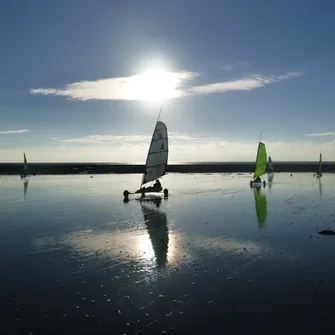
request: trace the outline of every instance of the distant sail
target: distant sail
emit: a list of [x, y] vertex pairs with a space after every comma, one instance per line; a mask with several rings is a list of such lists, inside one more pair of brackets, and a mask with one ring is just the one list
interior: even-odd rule
[[168, 137], [167, 128], [165, 124], [161, 121], [157, 121], [152, 138], [150, 146], [148, 153], [145, 167], [145, 171], [143, 175], [141, 186], [158, 178], [165, 175], [167, 167], [168, 155]]
[[264, 174], [265, 174], [267, 166], [267, 155], [266, 151], [265, 144], [261, 142], [259, 142], [256, 160], [256, 165], [253, 179], [261, 176]]
[[317, 170], [317, 174], [321, 174], [322, 170], [321, 172], [322, 164], [322, 155], [320, 152], [319, 163]]
[[272, 173], [274, 171], [273, 167], [273, 163], [270, 155], [268, 158], [267, 169], [268, 173]]
[[24, 172], [27, 172], [28, 170], [28, 165], [25, 153], [24, 154]]

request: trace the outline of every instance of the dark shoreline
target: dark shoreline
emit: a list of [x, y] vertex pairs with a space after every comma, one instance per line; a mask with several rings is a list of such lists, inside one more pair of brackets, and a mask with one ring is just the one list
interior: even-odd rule
[[[29, 163], [29, 174], [35, 175], [52, 174], [80, 174], [84, 173], [93, 174], [103, 174], [114, 173], [119, 174], [142, 173], [144, 169], [144, 165], [134, 164], [118, 164], [96, 163]], [[206, 163], [184, 164], [174, 164], [168, 165], [167, 173], [244, 173], [253, 172], [256, 164], [252, 162], [240, 162], [230, 163]], [[317, 168], [317, 162], [274, 162], [275, 172], [309, 172], [314, 173]], [[5, 175], [15, 175], [20, 174], [23, 170], [23, 163], [0, 163], [0, 174]], [[324, 162], [322, 168], [324, 173], [331, 172], [335, 172], [335, 162]]]

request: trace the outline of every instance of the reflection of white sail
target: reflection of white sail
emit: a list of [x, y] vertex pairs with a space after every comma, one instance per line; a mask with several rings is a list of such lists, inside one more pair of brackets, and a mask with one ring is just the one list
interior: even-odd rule
[[28, 185], [29, 179], [25, 179], [24, 182], [24, 200], [26, 200], [26, 196], [28, 188]]
[[[167, 261], [167, 256], [169, 240], [168, 232], [167, 219], [166, 214], [161, 211], [157, 209], [152, 208], [148, 205], [141, 201], [141, 206], [144, 217], [145, 223], [148, 231], [152, 246], [156, 259], [157, 265], [161, 267], [166, 265]], [[160, 206], [161, 198], [153, 200], [156, 204], [156, 208]]]
[[150, 146], [148, 153], [145, 167], [145, 171], [143, 175], [141, 186], [162, 176], [165, 175], [167, 166], [168, 156], [168, 137], [167, 128], [165, 124], [161, 121], [157, 121], [155, 129], [152, 138]]

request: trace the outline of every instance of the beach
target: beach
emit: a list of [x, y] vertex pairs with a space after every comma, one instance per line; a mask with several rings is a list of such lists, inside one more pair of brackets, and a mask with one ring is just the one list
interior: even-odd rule
[[[35, 175], [44, 175], [53, 174], [57, 175], [76, 174], [105, 174], [109, 173], [124, 174], [133, 174], [137, 173], [141, 174], [145, 171], [145, 166], [141, 164], [109, 163], [95, 163], [91, 162], [89, 163], [29, 163], [29, 174]], [[254, 172], [255, 166], [255, 162], [208, 162], [204, 163], [167, 164], [167, 173], [243, 173]], [[318, 162], [275, 162], [275, 172], [306, 172], [315, 173], [318, 166]], [[7, 175], [11, 174], [15, 175], [23, 172], [23, 163], [0, 163], [0, 174]], [[322, 168], [324, 172], [332, 173], [335, 172], [335, 162], [323, 162]]]
[[248, 187], [252, 173], [214, 173], [192, 174], [170, 173], [161, 180], [163, 188], [169, 188], [169, 197], [148, 196], [141, 200], [138, 195], [130, 197], [129, 202], [124, 202], [122, 192], [126, 189], [133, 191], [139, 188], [141, 179], [139, 174], [78, 175], [50, 176], [36, 175], [22, 181], [19, 176], [0, 176], [0, 233], [2, 240], [0, 251], [1, 278], [0, 303], [4, 312], [0, 317], [0, 328], [4, 334], [225, 334], [239, 333], [278, 334], [288, 333], [311, 334], [331, 333], [335, 332], [334, 317], [335, 237], [317, 234], [321, 229], [335, 229], [335, 218], [333, 209], [335, 180], [332, 175], [326, 173], [319, 180], [310, 173], [275, 173], [273, 182], [259, 190]]

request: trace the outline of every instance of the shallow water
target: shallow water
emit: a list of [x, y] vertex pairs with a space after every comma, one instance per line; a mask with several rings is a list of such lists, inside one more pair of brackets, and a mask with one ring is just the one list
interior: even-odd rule
[[335, 330], [333, 319], [335, 314], [333, 282], [335, 278], [335, 237], [319, 235], [318, 230], [335, 229], [334, 202], [335, 176], [330, 174], [317, 179], [310, 174], [275, 174], [273, 183], [258, 191], [249, 187], [250, 174], [168, 174], [161, 183], [171, 191], [168, 199], [148, 196], [141, 202], [137, 195], [124, 204], [122, 193], [125, 188], [133, 191], [139, 187], [141, 175], [106, 175], [42, 176], [31, 177], [25, 183], [17, 177], [0, 177], [0, 204], [0, 264], [1, 268], [0, 303], [3, 312], [0, 317], [0, 330], [6, 334], [45, 334], [49, 332], [56, 334], [151, 334], [172, 333], [176, 334], [271, 333], [327, 333]]

